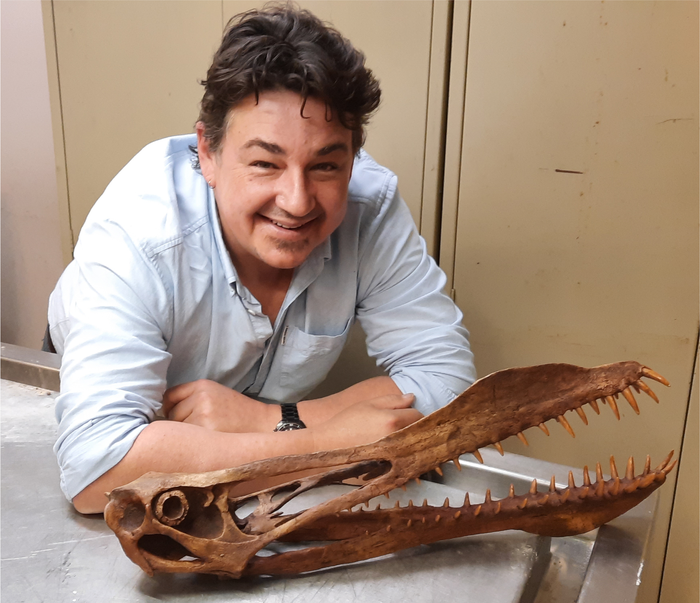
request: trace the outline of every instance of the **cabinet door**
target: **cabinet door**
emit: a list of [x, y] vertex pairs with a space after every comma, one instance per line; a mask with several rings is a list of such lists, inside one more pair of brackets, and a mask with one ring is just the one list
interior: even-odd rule
[[198, 80], [204, 77], [214, 51], [220, 41], [222, 25], [221, 3], [207, 0], [150, 1], [127, 2], [111, 0], [92, 2], [66, 0], [53, 3], [60, 99], [52, 99], [61, 109], [70, 218], [74, 243], [91, 207], [117, 172], [147, 143], [163, 137], [190, 132], [197, 117], [201, 91]]
[[[53, 4], [59, 98], [53, 98], [54, 104], [60, 104], [71, 225], [74, 241], [90, 209], [113, 176], [143, 145], [158, 138], [192, 131], [202, 93], [201, 80], [220, 41], [223, 26], [233, 14], [252, 8], [264, 6], [264, 2], [196, 0], [122, 2], [110, 0], [91, 2], [65, 0]], [[447, 43], [448, 3], [424, 0], [397, 2], [311, 1], [300, 3], [334, 25], [364, 51], [383, 88], [383, 104], [369, 128], [367, 151], [398, 174], [401, 190], [418, 225], [427, 220], [429, 244], [434, 246], [435, 220], [438, 188], [439, 134], [441, 127], [445, 54]]]
[[[454, 212], [444, 214], [443, 241], [457, 240], [453, 248], [443, 247], [441, 257], [452, 275], [456, 301], [464, 312], [481, 376], [504, 367], [560, 362], [591, 366], [622, 360], [637, 360], [666, 376], [674, 386], [669, 390], [659, 386], [660, 406], [643, 396], [639, 418], [623, 400], [620, 423], [604, 405], [600, 417], [588, 411], [591, 427], [585, 428], [577, 416], [569, 419], [577, 435], [574, 440], [555, 424], [550, 439], [536, 429], [526, 450], [516, 442], [511, 450], [566, 464], [590, 467], [612, 455], [623, 465], [631, 453], [639, 466], [649, 452], [655, 465], [681, 443], [698, 327], [698, 4], [693, 2], [472, 2], [471, 7], [467, 60], [458, 201]], [[673, 483], [661, 489], [660, 524], [667, 523], [673, 491]], [[655, 542], [657, 580], [664, 538]]]

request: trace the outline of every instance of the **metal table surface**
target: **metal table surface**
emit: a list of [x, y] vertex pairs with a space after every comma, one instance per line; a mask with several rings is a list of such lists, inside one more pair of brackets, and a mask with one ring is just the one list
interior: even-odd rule
[[[365, 562], [328, 569], [296, 577], [225, 580], [199, 575], [159, 575], [148, 577], [124, 555], [117, 540], [100, 515], [83, 516], [74, 511], [58, 487], [58, 470], [52, 448], [57, 433], [53, 410], [55, 392], [2, 379], [2, 469], [2, 581], [0, 594], [4, 603], [71, 602], [229, 601], [254, 602], [320, 601], [397, 602], [406, 600], [535, 603], [589, 603], [634, 601], [656, 501], [656, 494], [628, 513], [600, 529], [578, 537], [544, 538], [515, 531], [468, 537], [415, 548]], [[496, 499], [507, 495], [510, 482], [522, 493], [534, 477], [546, 488], [553, 473], [564, 487], [569, 468], [510, 454], [502, 458], [495, 450], [483, 450], [486, 465], [479, 465], [467, 454], [460, 461], [464, 471], [446, 465], [441, 483], [422, 482], [420, 486], [412, 485], [408, 492], [396, 491], [391, 498], [428, 499], [431, 504], [442, 504], [446, 496], [460, 504], [467, 489], [473, 503], [482, 500], [488, 486]], [[395, 504], [381, 497], [383, 504]]]

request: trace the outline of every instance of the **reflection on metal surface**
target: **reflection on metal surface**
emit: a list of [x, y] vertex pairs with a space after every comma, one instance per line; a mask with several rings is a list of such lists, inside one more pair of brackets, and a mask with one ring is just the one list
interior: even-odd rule
[[59, 376], [60, 364], [60, 359], [59, 355], [9, 344], [1, 343], [1, 375], [3, 379], [56, 391], [60, 391], [60, 380]]

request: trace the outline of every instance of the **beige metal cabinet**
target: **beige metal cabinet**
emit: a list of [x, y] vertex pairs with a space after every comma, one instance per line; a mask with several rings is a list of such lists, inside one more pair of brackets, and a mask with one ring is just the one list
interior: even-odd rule
[[[446, 190], [444, 202], [441, 261], [453, 281], [455, 299], [464, 311], [481, 375], [506, 367], [563, 361], [586, 366], [631, 359], [649, 365], [673, 382], [670, 390], [658, 385], [661, 405], [643, 399], [641, 417], [624, 403], [620, 423], [605, 406], [600, 417], [588, 411], [591, 427], [585, 428], [577, 416], [570, 419], [577, 436], [573, 439], [553, 423], [550, 439], [535, 429], [527, 450], [515, 440], [510, 449], [574, 466], [593, 465], [613, 454], [621, 465], [633, 454], [639, 466], [648, 452], [656, 465], [673, 449], [679, 451], [687, 411], [698, 324], [698, 5], [694, 2], [456, 2], [455, 33], [462, 40], [453, 46]], [[661, 491], [658, 526], [642, 580], [641, 601], [656, 600], [676, 473]]]

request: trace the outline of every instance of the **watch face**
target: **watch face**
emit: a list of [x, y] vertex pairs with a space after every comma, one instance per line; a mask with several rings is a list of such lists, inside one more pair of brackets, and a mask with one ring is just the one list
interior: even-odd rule
[[275, 431], [287, 431], [296, 430], [304, 428], [304, 426], [297, 422], [285, 421], [281, 421], [276, 427]]

